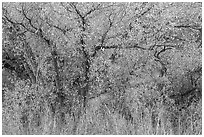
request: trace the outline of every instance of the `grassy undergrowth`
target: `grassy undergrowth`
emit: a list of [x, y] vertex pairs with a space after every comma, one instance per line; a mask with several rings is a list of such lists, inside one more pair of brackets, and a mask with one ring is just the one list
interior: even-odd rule
[[2, 113], [2, 135], [19, 135], [28, 134], [33, 135], [54, 134], [69, 135], [73, 134], [88, 135], [151, 135], [155, 134], [160, 135], [169, 135], [176, 134], [189, 135], [193, 135], [202, 134], [202, 113], [201, 101], [197, 104], [192, 106], [185, 110], [180, 110], [166, 107], [162, 106], [155, 108], [148, 108], [141, 104], [137, 104], [137, 106], [133, 106], [134, 110], [132, 112], [134, 119], [133, 123], [126, 121], [121, 115], [116, 112], [111, 111], [109, 107], [105, 105], [101, 105], [98, 109], [93, 111], [91, 108], [87, 108], [85, 112], [80, 117], [80, 118], [74, 121], [74, 118], [67, 114], [65, 114], [65, 121], [62, 123], [59, 122], [59, 118], [56, 114], [53, 118], [50, 110], [47, 104], [43, 104], [41, 112], [38, 108], [29, 108], [26, 113], [27, 117], [26, 122], [22, 123], [22, 112], [26, 109], [21, 107], [15, 102], [11, 102], [12, 104], [8, 106], [3, 106]]

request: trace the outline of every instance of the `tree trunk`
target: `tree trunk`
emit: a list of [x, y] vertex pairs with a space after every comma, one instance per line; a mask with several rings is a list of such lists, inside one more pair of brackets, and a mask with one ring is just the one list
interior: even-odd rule
[[[56, 49], [56, 47], [57, 46], [53, 45], [54, 46], [52, 51], [51, 53], [52, 57], [52, 61], [55, 73], [55, 85], [56, 89], [54, 90], [54, 94], [57, 95], [56, 99], [54, 103], [55, 105], [54, 104], [53, 115], [53, 120], [57, 120], [54, 122], [58, 125], [55, 126], [57, 127], [59, 132], [61, 131], [61, 125], [63, 124], [64, 120], [64, 113], [62, 112], [62, 108], [64, 101], [64, 96], [62, 92], [62, 89], [60, 79], [59, 70], [57, 61], [58, 57]], [[57, 119], [55, 118], [56, 116], [57, 118]]]
[[89, 60], [90, 62], [90, 60], [88, 55], [84, 49], [83, 48], [83, 53], [84, 59], [85, 59], [83, 64], [84, 68], [85, 81], [84, 82], [85, 84], [82, 91], [83, 102], [83, 106], [85, 109], [87, 102], [87, 95], [89, 91], [89, 78], [90, 64]]

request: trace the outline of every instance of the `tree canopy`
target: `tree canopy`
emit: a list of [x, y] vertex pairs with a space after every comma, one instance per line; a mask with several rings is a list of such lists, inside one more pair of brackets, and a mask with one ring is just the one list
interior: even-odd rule
[[[46, 104], [52, 115], [51, 120], [55, 121], [54, 117], [58, 116], [58, 131], [62, 130], [62, 124], [65, 120], [65, 115], [74, 116], [74, 121], [73, 132], [76, 133], [80, 122], [80, 118], [89, 110], [90, 102], [106, 102], [110, 112], [114, 114], [116, 112], [122, 115], [126, 121], [131, 121], [135, 119], [136, 111], [132, 111], [137, 103], [142, 104], [141, 107], [146, 108], [155, 106], [160, 98], [164, 98], [175, 105], [178, 109], [191, 106], [194, 99], [199, 101], [202, 91], [201, 80], [202, 74], [202, 3], [150, 3], [146, 2], [132, 3], [94, 3], [90, 2], [84, 3], [80, 2], [58, 3], [27, 3], [2, 3], [2, 65], [5, 72], [3, 90], [4, 98], [18, 97], [18, 95], [12, 93], [21, 93], [22, 100], [29, 102], [23, 105], [30, 107], [33, 101], [35, 105], [42, 106]], [[28, 114], [31, 110], [27, 108], [21, 108], [21, 115], [24, 121], [24, 125], [29, 124]], [[14, 87], [7, 89], [7, 85], [12, 85], [7, 81], [12, 81]], [[24, 83], [24, 87], [20, 89], [21, 83]], [[35, 112], [40, 112], [39, 107]], [[162, 107], [165, 104], [163, 99]], [[36, 99], [31, 99], [32, 95]]]

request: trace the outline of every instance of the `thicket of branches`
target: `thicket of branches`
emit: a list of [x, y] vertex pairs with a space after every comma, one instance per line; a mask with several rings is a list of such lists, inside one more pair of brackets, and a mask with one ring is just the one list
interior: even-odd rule
[[201, 114], [202, 84], [202, 3], [147, 3], [142, 3], [3, 3], [2, 10], [2, 103], [2, 124], [3, 134], [202, 134]]

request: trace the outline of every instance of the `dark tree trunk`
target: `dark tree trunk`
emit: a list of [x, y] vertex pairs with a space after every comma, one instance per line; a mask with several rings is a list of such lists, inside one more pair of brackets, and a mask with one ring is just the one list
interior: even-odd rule
[[83, 48], [83, 52], [84, 62], [83, 64], [84, 70], [85, 82], [84, 80], [85, 85], [84, 86], [81, 94], [83, 98], [83, 107], [85, 108], [86, 107], [87, 99], [87, 95], [89, 91], [89, 77], [90, 65], [90, 61], [89, 56]]

